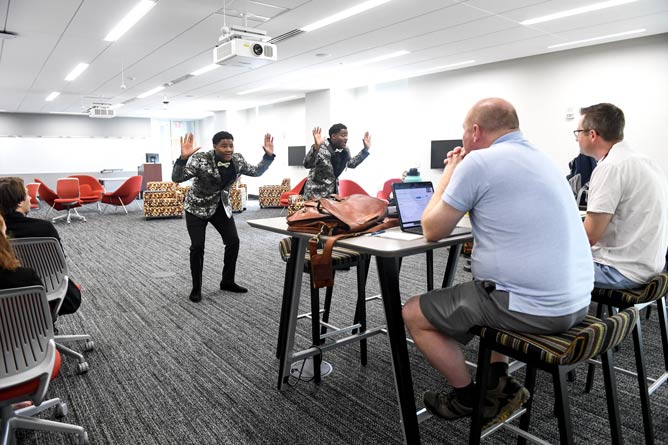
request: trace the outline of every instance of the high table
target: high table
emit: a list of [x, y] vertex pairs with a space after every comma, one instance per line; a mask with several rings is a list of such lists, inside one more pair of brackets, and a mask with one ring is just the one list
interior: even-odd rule
[[[405, 443], [419, 443], [419, 430], [404, 325], [402, 317], [402, 305], [399, 284], [399, 271], [397, 259], [402, 257], [431, 251], [437, 248], [451, 246], [443, 281], [443, 287], [449, 287], [453, 282], [456, 266], [462, 243], [472, 240], [471, 232], [467, 229], [458, 229], [455, 234], [436, 242], [429, 242], [422, 238], [410, 241], [390, 239], [384, 237], [363, 235], [338, 241], [336, 245], [376, 257], [381, 293], [387, 324], [387, 334], [389, 338], [402, 430]], [[291, 254], [286, 268], [279, 334], [279, 369], [278, 390], [284, 390], [288, 382], [290, 365], [293, 360], [299, 360], [319, 353], [320, 349], [314, 347], [293, 354], [294, 339], [297, 320], [305, 253], [308, 241], [313, 235], [288, 231], [285, 217], [277, 217], [247, 221], [251, 227], [291, 236], [292, 240]], [[378, 332], [367, 330], [338, 341], [337, 346], [360, 340]], [[399, 230], [394, 228], [387, 231]]]

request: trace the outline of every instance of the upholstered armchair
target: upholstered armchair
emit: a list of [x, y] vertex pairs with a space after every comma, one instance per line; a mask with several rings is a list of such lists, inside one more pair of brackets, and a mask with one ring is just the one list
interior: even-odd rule
[[261, 208], [268, 207], [280, 207], [280, 198], [282, 194], [290, 190], [290, 178], [284, 178], [281, 185], [267, 185], [259, 187], [259, 204]]
[[242, 212], [246, 209], [247, 193], [247, 186], [237, 181], [231, 186], [229, 196], [232, 209], [233, 212]]
[[152, 218], [175, 217], [183, 217], [183, 204], [185, 193], [189, 187], [183, 187], [173, 182], [147, 182], [144, 194], [144, 215], [146, 219]]

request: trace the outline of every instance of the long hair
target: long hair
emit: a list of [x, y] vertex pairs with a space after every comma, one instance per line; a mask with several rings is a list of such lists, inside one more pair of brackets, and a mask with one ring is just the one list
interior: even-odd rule
[[[0, 269], [3, 269], [12, 271], [19, 267], [20, 264], [13, 251], [4, 232], [4, 230], [0, 230]], [[4, 219], [0, 213], [0, 228], [6, 228]]]

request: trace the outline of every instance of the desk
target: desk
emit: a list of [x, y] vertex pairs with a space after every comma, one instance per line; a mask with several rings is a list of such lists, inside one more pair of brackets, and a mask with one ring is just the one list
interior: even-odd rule
[[105, 192], [109, 193], [114, 191], [124, 182], [130, 178], [128, 177], [111, 177], [107, 178], [97, 178], [101, 185], [105, 188]]
[[[337, 245], [376, 257], [382, 298], [387, 322], [387, 331], [391, 350], [395, 384], [397, 394], [401, 424], [405, 443], [419, 443], [419, 433], [414, 394], [404, 326], [402, 315], [397, 258], [431, 251], [437, 248], [451, 246], [443, 282], [443, 287], [451, 286], [454, 276], [457, 260], [461, 250], [461, 243], [472, 240], [471, 232], [466, 232], [451, 236], [437, 242], [428, 242], [422, 238], [410, 241], [403, 241], [371, 236], [362, 236], [338, 241]], [[308, 239], [313, 235], [287, 231], [286, 218], [278, 217], [266, 219], [247, 221], [252, 227], [291, 236], [292, 240], [292, 253], [286, 269], [279, 338], [283, 344], [279, 345], [280, 357], [278, 389], [282, 391], [286, 387], [289, 375], [289, 366], [292, 361], [314, 355], [319, 351], [315, 348], [292, 354], [294, 340], [304, 263], [304, 257]], [[372, 332], [368, 331], [340, 340], [347, 343], [368, 337]]]

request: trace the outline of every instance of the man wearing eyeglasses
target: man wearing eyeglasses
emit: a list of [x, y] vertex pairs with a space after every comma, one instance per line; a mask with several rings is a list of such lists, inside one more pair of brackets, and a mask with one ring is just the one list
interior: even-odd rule
[[597, 163], [590, 180], [585, 228], [592, 250], [595, 268], [595, 286], [600, 288], [625, 289], [640, 287], [664, 269], [668, 244], [668, 182], [665, 174], [657, 162], [635, 151], [623, 140], [625, 121], [623, 110], [607, 102], [580, 109], [582, 116], [574, 133], [582, 153], [595, 158]]

